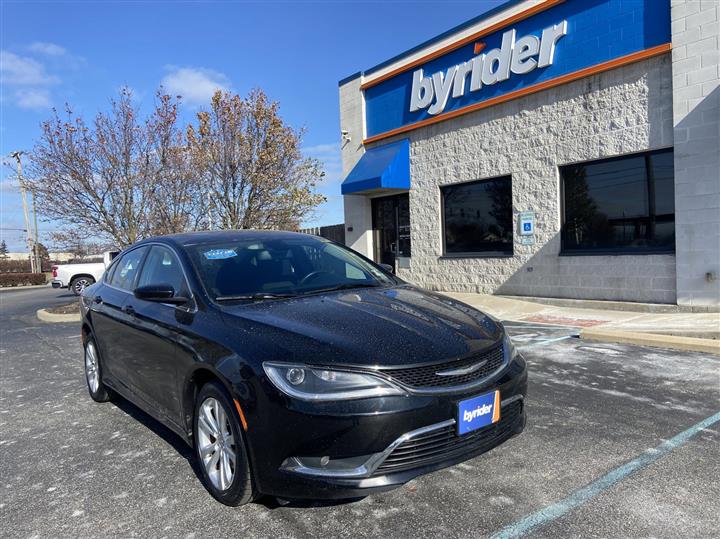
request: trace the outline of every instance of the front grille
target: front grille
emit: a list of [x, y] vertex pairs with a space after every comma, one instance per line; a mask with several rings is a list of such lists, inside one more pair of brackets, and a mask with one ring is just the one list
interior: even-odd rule
[[397, 446], [376, 470], [373, 475], [377, 476], [419, 467], [452, 458], [481, 449], [488, 450], [505, 440], [512, 434], [522, 412], [522, 401], [517, 400], [501, 408], [501, 419], [496, 423], [461, 436], [456, 435], [456, 425], [451, 425], [429, 432], [406, 441]]
[[[412, 368], [389, 369], [382, 372], [408, 387], [418, 388], [461, 386], [473, 382], [482, 380], [497, 370], [503, 364], [504, 358], [502, 343], [484, 352], [459, 360], [444, 363]], [[440, 376], [436, 373], [470, 366], [486, 360], [484, 365], [475, 371], [464, 374], [449, 376]]]

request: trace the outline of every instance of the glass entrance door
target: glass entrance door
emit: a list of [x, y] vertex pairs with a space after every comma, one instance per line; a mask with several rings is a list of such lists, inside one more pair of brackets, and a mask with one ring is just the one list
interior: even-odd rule
[[372, 200], [372, 208], [374, 243], [374, 260], [379, 263], [388, 264], [395, 267], [395, 261], [397, 257], [409, 257], [411, 253], [410, 226], [409, 195], [404, 193], [387, 197], [376, 198]]

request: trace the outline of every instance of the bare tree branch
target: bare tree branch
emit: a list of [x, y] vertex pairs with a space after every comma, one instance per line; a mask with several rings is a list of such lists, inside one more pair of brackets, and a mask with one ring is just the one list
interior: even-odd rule
[[318, 161], [304, 158], [300, 151], [302, 132], [287, 126], [279, 115], [279, 104], [270, 101], [261, 90], [254, 90], [244, 99], [234, 94], [218, 92], [213, 96], [209, 110], [198, 113], [196, 126], [178, 126], [178, 97], [174, 98], [158, 90], [152, 112], [142, 122], [129, 90], [122, 89], [117, 99], [111, 100], [110, 112], [98, 114], [90, 126], [67, 106], [63, 119], [55, 110], [52, 118], [42, 124], [42, 132], [30, 156], [30, 178], [27, 183], [37, 200], [42, 216], [62, 223], [65, 244], [95, 238], [122, 248], [149, 236], [216, 227], [228, 229], [249, 228], [295, 228], [325, 199], [313, 190], [324, 174]]
[[245, 98], [225, 92], [216, 92], [212, 99], [210, 110], [199, 113], [197, 127], [188, 129], [188, 144], [191, 149], [196, 170], [222, 228], [296, 228], [325, 198], [313, 192], [324, 174], [318, 160], [304, 158], [301, 154], [302, 133], [285, 124], [280, 116], [278, 103], [270, 102], [262, 90], [255, 89]]

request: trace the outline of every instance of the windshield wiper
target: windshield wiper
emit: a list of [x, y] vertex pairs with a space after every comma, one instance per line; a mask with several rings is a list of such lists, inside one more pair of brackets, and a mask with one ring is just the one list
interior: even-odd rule
[[261, 292], [257, 293], [241, 295], [237, 295], [219, 296], [214, 299], [220, 302], [224, 301], [247, 300], [277, 299], [296, 297], [296, 294], [278, 293], [274, 293]]
[[363, 288], [370, 288], [381, 287], [381, 284], [365, 283], [344, 283], [335, 286], [321, 289], [309, 290], [303, 294], [308, 294], [321, 293], [342, 290], [348, 289]]
[[311, 290], [297, 294], [285, 293], [280, 293], [260, 292], [251, 294], [237, 295], [219, 296], [215, 298], [217, 302], [229, 301], [252, 300], [275, 299], [279, 299], [297, 297], [300, 295], [305, 295], [329, 292], [347, 289], [364, 288], [370, 288], [381, 287], [381, 284], [365, 283], [344, 283], [331, 287], [320, 289]]

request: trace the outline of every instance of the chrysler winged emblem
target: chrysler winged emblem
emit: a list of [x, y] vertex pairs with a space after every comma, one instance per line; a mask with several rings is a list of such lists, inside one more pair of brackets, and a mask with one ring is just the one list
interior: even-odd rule
[[483, 367], [487, 362], [489, 360], [484, 360], [477, 363], [464, 367], [442, 371], [439, 371], [435, 373], [438, 376], [456, 376], [468, 374], [476, 371]]

